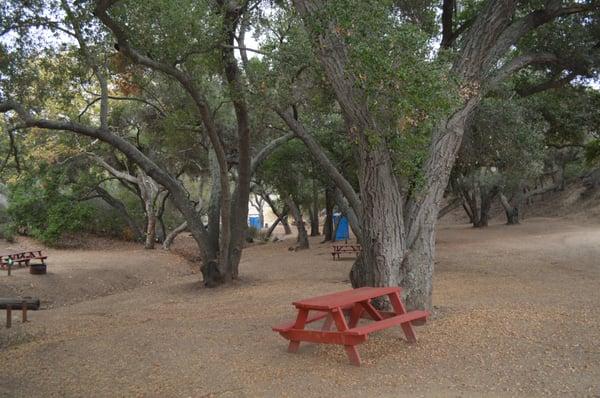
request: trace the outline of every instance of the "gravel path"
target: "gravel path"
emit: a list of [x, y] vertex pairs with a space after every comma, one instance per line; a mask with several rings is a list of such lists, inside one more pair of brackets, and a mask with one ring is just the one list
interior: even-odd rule
[[0, 329], [0, 363], [11, 370], [0, 376], [0, 397], [96, 397], [145, 396], [149, 397], [366, 396], [600, 396], [600, 225], [577, 225], [565, 220], [536, 218], [514, 228], [496, 224], [483, 231], [463, 226], [440, 226], [434, 289], [435, 314], [431, 322], [417, 329], [419, 344], [407, 346], [400, 330], [390, 329], [374, 334], [358, 348], [365, 363], [360, 369], [349, 365], [341, 347], [304, 345], [296, 355], [286, 353], [286, 342], [269, 327], [293, 317], [292, 300], [349, 288], [346, 279], [353, 260], [331, 261], [329, 246], [313, 239], [310, 251], [289, 252], [287, 241], [249, 247], [244, 253], [240, 282], [234, 287], [203, 289], [189, 264], [177, 256], [157, 250], [149, 253], [131, 245], [115, 246], [107, 250], [51, 251], [49, 265], [52, 275], [37, 278], [17, 270], [10, 279], [0, 273], [0, 292], [38, 293], [51, 309], [29, 314], [32, 322], [22, 325], [17, 319], [12, 330]]

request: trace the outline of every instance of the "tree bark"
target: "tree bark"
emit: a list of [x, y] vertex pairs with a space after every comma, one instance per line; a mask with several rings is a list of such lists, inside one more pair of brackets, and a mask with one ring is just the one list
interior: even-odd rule
[[[244, 85], [241, 72], [238, 66], [238, 62], [234, 54], [234, 47], [237, 29], [244, 7], [240, 7], [236, 2], [219, 0], [223, 15], [223, 29], [224, 45], [221, 53], [225, 78], [236, 118], [238, 159], [237, 174], [237, 184], [235, 188], [232, 201], [228, 203], [231, 219], [224, 220], [223, 210], [221, 215], [223, 224], [229, 223], [228, 227], [231, 241], [221, 245], [222, 255], [226, 259], [225, 270], [226, 278], [237, 279], [239, 271], [239, 265], [247, 231], [248, 206], [252, 173], [254, 169], [250, 151], [251, 140], [250, 121]], [[226, 238], [222, 232], [222, 240]]]
[[[266, 237], [269, 238], [278, 224], [281, 223], [289, 229], [289, 225], [287, 223], [283, 224], [285, 217], [287, 217], [287, 210], [283, 209], [285, 210], [279, 215], [278, 215], [276, 220], [269, 228], [267, 232]], [[286, 231], [286, 235], [291, 234], [291, 229], [289, 234]]]
[[186, 221], [184, 221], [166, 236], [163, 243], [163, 249], [165, 250], [169, 250], [175, 239], [178, 235], [188, 229], [188, 225]]
[[207, 226], [207, 233], [208, 237], [207, 242], [207, 258], [202, 260], [218, 259], [219, 255], [220, 226], [221, 222], [221, 208], [220, 204], [221, 198], [221, 189], [219, 165], [213, 150], [209, 150], [209, 168], [212, 184], [209, 199], [207, 214], [208, 223]]
[[325, 204], [326, 216], [323, 228], [324, 239], [323, 242], [333, 241], [333, 230], [334, 228], [333, 215], [335, 203], [334, 194], [334, 188], [329, 186], [325, 190]]
[[288, 212], [290, 212], [286, 209], [284, 209], [282, 219], [281, 217], [281, 222], [284, 228], [284, 233], [285, 235], [289, 235], [292, 234], [292, 231], [288, 221]]
[[318, 194], [316, 184], [313, 178], [312, 187], [312, 196], [311, 205], [309, 213], [311, 226], [310, 236], [319, 236], [319, 213], [318, 198]]
[[361, 230], [363, 235], [361, 243], [362, 249], [361, 261], [356, 261], [351, 271], [350, 279], [354, 287], [369, 286], [397, 286], [399, 282], [398, 275], [407, 250], [404, 229], [402, 201], [398, 200], [401, 196], [397, 180], [392, 173], [391, 161], [386, 150], [382, 147], [373, 149], [368, 147], [372, 146], [364, 139], [359, 144], [361, 158], [359, 172], [360, 189], [362, 201], [362, 217]]
[[144, 248], [147, 249], [154, 249], [156, 238], [156, 223], [157, 219], [154, 210], [153, 206], [146, 206], [147, 222], [147, 226], [145, 243]]
[[287, 215], [288, 211], [285, 206], [281, 212], [278, 211], [276, 205], [270, 197], [268, 193], [262, 192], [261, 195], [264, 200], [269, 206], [271, 210], [282, 224], [284, 228], [285, 235], [289, 235], [292, 233], [291, 229], [287, 220]]
[[503, 192], [500, 192], [499, 195], [501, 203], [505, 211], [506, 216], [507, 220], [507, 225], [514, 225], [519, 224], [519, 208], [511, 205], [508, 199]]
[[308, 236], [303, 219], [302, 214], [300, 210], [291, 196], [287, 196], [285, 200], [288, 207], [295, 221], [297, 228], [298, 233], [296, 250], [307, 249], [309, 248], [309, 243]]
[[119, 213], [127, 223], [133, 234], [135, 241], [141, 241], [144, 235], [141, 229], [138, 224], [129, 213], [124, 203], [111, 195], [108, 191], [99, 186], [94, 189], [102, 199]]
[[498, 192], [498, 188], [494, 187], [487, 189], [483, 187], [480, 187], [480, 209], [479, 222], [473, 226], [479, 228], [487, 227], [489, 223], [489, 215], [492, 203], [494, 199]]

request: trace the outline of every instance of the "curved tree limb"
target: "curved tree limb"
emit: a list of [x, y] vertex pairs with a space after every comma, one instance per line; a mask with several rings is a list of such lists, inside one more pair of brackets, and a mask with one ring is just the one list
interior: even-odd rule
[[311, 135], [307, 132], [302, 124], [294, 118], [292, 114], [288, 111], [284, 112], [278, 109], [274, 109], [277, 113], [295, 135], [303, 141], [315, 159], [339, 188], [348, 201], [349, 205], [360, 220], [362, 209], [359, 197], [352, 186], [337, 169], [333, 163], [327, 156], [322, 148]]
[[284, 144], [295, 137], [295, 134], [292, 132], [277, 138], [273, 140], [268, 144], [263, 147], [253, 158], [251, 164], [251, 175], [255, 174], [256, 171], [264, 161], [280, 146]]

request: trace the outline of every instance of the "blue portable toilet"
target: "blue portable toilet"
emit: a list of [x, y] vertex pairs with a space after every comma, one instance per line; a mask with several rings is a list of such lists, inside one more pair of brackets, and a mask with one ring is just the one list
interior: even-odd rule
[[259, 215], [252, 215], [248, 217], [248, 224], [249, 226], [258, 230], [260, 230], [262, 227], [260, 217]]
[[335, 213], [333, 217], [334, 225], [337, 225], [337, 229], [335, 239], [336, 241], [349, 240], [349, 229], [348, 222], [347, 218], [343, 216], [339, 213]]

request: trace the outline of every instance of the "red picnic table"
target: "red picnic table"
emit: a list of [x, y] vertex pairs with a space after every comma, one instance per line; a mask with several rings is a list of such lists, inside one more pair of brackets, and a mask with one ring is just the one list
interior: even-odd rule
[[[369, 333], [395, 326], [400, 325], [409, 343], [416, 343], [416, 336], [412, 322], [417, 321], [422, 324], [429, 316], [428, 312], [419, 310], [407, 312], [400, 295], [401, 289], [397, 287], [363, 287], [297, 301], [292, 304], [299, 310], [296, 321], [273, 327], [273, 330], [278, 332], [285, 338], [289, 340], [288, 352], [296, 353], [302, 341], [308, 342], [343, 345], [350, 361], [353, 365], [360, 366], [361, 358], [355, 346], [366, 341]], [[387, 296], [394, 310], [393, 312], [383, 311], [378, 310], [372, 305], [371, 300], [383, 296]], [[304, 326], [321, 319], [325, 320], [320, 330], [307, 330]], [[368, 318], [374, 321], [363, 326], [357, 326], [360, 318]], [[336, 324], [337, 331], [330, 331], [332, 323]], [[344, 313], [345, 309], [350, 314], [347, 322]], [[317, 311], [315, 315], [309, 316], [309, 311]]]

